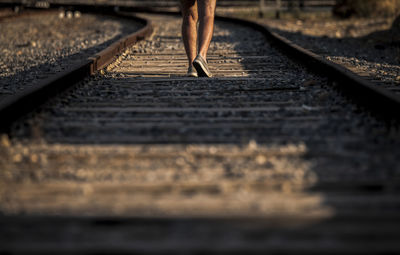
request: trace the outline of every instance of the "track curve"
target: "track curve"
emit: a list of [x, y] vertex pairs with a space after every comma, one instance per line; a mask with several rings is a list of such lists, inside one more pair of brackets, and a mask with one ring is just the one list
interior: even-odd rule
[[[1, 142], [1, 211], [8, 216], [2, 217], [3, 233], [9, 239], [3, 251], [47, 253], [66, 251], [80, 254], [101, 252], [120, 253], [135, 252], [162, 253], [166, 252], [211, 253], [257, 252], [318, 254], [325, 253], [369, 254], [399, 252], [398, 179], [400, 171], [398, 162], [400, 141], [398, 134], [348, 101], [331, 88], [329, 80], [312, 74], [274, 49], [256, 29], [218, 21], [209, 57], [211, 68], [217, 77], [210, 79], [184, 78], [186, 60], [179, 37], [179, 17], [147, 14], [146, 18], [154, 21], [155, 31], [152, 37], [123, 52], [118, 59], [101, 72], [77, 85], [18, 122], [11, 129], [12, 139], [3, 136]], [[82, 234], [70, 246], [65, 237], [72, 237], [71, 228]], [[57, 232], [50, 244], [45, 237], [52, 232]], [[35, 226], [34, 231], [23, 228], [27, 222]], [[24, 242], [33, 236], [37, 236], [35, 244]], [[19, 216], [23, 211], [28, 217]]]

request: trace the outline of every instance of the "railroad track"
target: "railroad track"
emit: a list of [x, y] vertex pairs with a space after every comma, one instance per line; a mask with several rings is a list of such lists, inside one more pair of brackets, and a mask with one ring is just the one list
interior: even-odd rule
[[[141, 17], [154, 22], [154, 32], [151, 37], [122, 52], [117, 59], [92, 77], [86, 79], [13, 124], [9, 129], [10, 138], [2, 137], [0, 160], [2, 168], [0, 198], [2, 233], [2, 252], [21, 253], [122, 253], [135, 252], [162, 253], [223, 253], [242, 252], [251, 253], [358, 254], [399, 253], [399, 167], [400, 139], [397, 131], [340, 95], [325, 76], [316, 76], [271, 46], [272, 33], [266, 38], [262, 27], [244, 22], [224, 19], [217, 22], [209, 57], [211, 69], [216, 77], [211, 79], [184, 77], [186, 60], [179, 36], [179, 18], [171, 15], [147, 14]], [[395, 119], [396, 115], [388, 113], [384, 118]], [[299, 51], [302, 58], [309, 52]], [[285, 46], [293, 52], [297, 47]], [[347, 82], [355, 77], [348, 75]]]

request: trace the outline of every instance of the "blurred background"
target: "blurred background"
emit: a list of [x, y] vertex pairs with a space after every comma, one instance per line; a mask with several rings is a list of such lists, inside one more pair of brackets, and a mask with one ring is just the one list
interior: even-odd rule
[[[319, 36], [340, 37], [357, 37], [364, 36], [374, 31], [391, 29], [398, 34], [399, 22], [394, 20], [400, 13], [400, 0], [217, 0], [217, 13], [221, 15], [233, 16], [263, 20], [279, 20], [268, 23], [273, 27], [292, 32], [300, 32], [308, 35]], [[31, 6], [47, 8], [51, 5], [62, 4], [107, 5], [113, 5], [135, 7], [157, 7], [167, 11], [179, 11], [179, 0], [47, 0], [43, 1], [37, 0], [0, 0], [0, 3], [18, 3], [24, 6]], [[398, 39], [396, 35], [393, 36], [397, 38], [387, 38], [383, 40], [395, 41]], [[388, 37], [382, 34], [381, 37]]]
[[[393, 16], [399, 14], [400, 8], [400, 0], [218, 0], [217, 5], [223, 9], [232, 8], [236, 11], [243, 11], [260, 10], [263, 12], [279, 9], [295, 12], [304, 11], [332, 11], [336, 17], [347, 18], [356, 16], [360, 17], [381, 16]], [[46, 7], [49, 4], [67, 4], [110, 5], [145, 6], [151, 7], [176, 8], [179, 6], [179, 0], [84, 0], [43, 0], [17, 0], [13, 1], [7, 0], [1, 0], [0, 3], [5, 2], [9, 2], [20, 3], [26, 5], [33, 5]]]

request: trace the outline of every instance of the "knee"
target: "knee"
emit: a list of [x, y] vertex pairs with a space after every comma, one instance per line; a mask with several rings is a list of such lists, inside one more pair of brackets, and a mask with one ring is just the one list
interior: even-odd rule
[[183, 13], [183, 20], [186, 22], [192, 22], [197, 23], [198, 19], [198, 15], [197, 12], [193, 11], [190, 11]]
[[200, 17], [199, 18], [199, 23], [202, 24], [214, 24], [214, 15], [210, 15], [212, 14], [208, 15], [204, 15]]
[[205, 21], [213, 21], [214, 19], [215, 14], [213, 9], [211, 8], [206, 8], [201, 14], [200, 18], [200, 22]]

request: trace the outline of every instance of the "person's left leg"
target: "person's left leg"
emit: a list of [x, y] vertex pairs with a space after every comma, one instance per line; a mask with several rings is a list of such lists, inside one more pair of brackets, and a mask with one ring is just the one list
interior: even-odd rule
[[199, 54], [205, 61], [207, 58], [207, 53], [212, 39], [214, 26], [214, 20], [216, 4], [216, 0], [198, 0], [199, 25], [198, 35], [199, 47]]
[[193, 65], [197, 71], [199, 77], [213, 77], [208, 67], [207, 60], [207, 54], [211, 41], [213, 35], [216, 0], [198, 0], [199, 27], [198, 32], [199, 52], [193, 63]]

